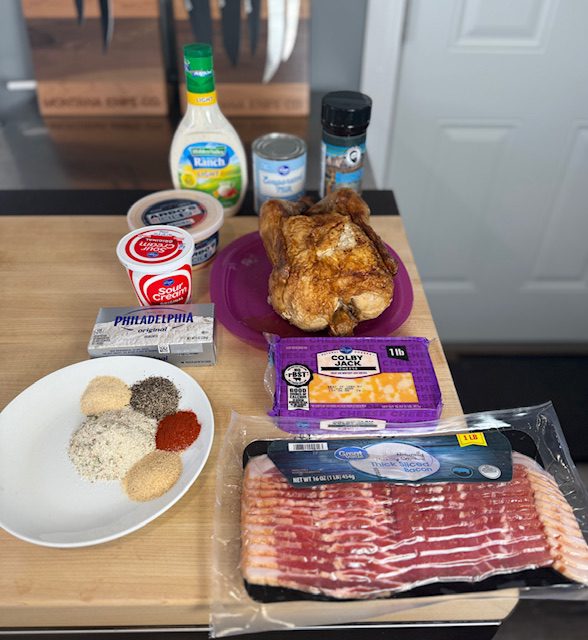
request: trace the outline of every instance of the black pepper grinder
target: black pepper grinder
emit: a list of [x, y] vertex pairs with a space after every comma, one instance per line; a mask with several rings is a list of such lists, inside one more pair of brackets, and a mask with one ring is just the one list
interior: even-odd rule
[[350, 188], [360, 193], [365, 161], [365, 151], [366, 132], [370, 121], [372, 102], [371, 98], [364, 94], [352, 91], [339, 91], [326, 94], [322, 99], [321, 114], [322, 128], [320, 198], [339, 188]]

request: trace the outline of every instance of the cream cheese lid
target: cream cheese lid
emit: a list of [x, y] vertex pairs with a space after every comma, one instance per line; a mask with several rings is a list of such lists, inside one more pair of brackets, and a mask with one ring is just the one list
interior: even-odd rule
[[182, 228], [190, 234], [196, 243], [203, 241], [218, 231], [222, 225], [224, 220], [223, 208], [220, 202], [207, 193], [189, 190], [177, 190], [173, 189], [156, 192], [148, 195], [135, 202], [128, 211], [127, 218], [128, 225], [131, 230], [153, 225], [169, 225]]

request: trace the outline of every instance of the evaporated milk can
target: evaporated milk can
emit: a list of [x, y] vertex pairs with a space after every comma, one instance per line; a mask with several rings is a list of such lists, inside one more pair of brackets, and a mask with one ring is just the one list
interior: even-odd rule
[[254, 184], [254, 202], [255, 210], [259, 213], [260, 208], [265, 201], [274, 198], [296, 201], [304, 195], [305, 191], [306, 169], [306, 143], [299, 137], [284, 133], [269, 133], [258, 138], [253, 142], [252, 149]]

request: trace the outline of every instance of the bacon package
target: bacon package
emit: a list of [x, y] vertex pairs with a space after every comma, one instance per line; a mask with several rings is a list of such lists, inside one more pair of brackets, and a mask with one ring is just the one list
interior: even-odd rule
[[[421, 586], [444, 583], [461, 592], [464, 584], [481, 583], [483, 588], [493, 587], [498, 583], [482, 584], [489, 578], [505, 574], [511, 577], [501, 581], [505, 587], [514, 579], [527, 578], [527, 584], [556, 584], [572, 580], [588, 585], [588, 548], [572, 511], [551, 475], [528, 456], [512, 452], [512, 477], [507, 483], [490, 481], [401, 484], [370, 482], [319, 485], [312, 487], [291, 486], [267, 454], [252, 459], [246, 467], [242, 507], [242, 572], [252, 594], [264, 601], [280, 600], [286, 597], [303, 597], [308, 594], [336, 599], [382, 598], [409, 591], [425, 594], [440, 593], [439, 587], [425, 591]], [[550, 567], [562, 575], [544, 575], [535, 570]], [[281, 590], [253, 590], [252, 585], [277, 588]], [[463, 461], [460, 466], [462, 475], [469, 469]]]
[[419, 422], [433, 420], [440, 416], [442, 404], [440, 390], [428, 350], [429, 341], [424, 338], [408, 337], [399, 338], [363, 337], [309, 337], [281, 338], [274, 337], [270, 342], [270, 375], [266, 375], [267, 386], [273, 393], [274, 402], [270, 415], [285, 418], [283, 428], [296, 432], [306, 430], [308, 420], [322, 429], [341, 430], [359, 428], [383, 429], [387, 423]]
[[588, 496], [571, 459], [552, 404], [481, 413], [416, 424], [387, 424], [385, 430], [344, 433], [312, 429], [303, 436], [284, 433], [280, 424], [267, 417], [233, 416], [222, 446], [218, 468], [213, 549], [211, 619], [214, 637], [274, 630], [356, 622], [408, 611], [418, 620], [419, 608], [451, 596], [452, 607], [491, 606], [507, 596], [504, 590], [515, 588], [519, 598], [588, 600]]

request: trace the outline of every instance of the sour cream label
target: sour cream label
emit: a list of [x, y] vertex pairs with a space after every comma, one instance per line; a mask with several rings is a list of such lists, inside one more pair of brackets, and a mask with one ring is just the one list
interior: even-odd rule
[[159, 230], [145, 232], [131, 237], [126, 244], [125, 249], [126, 256], [130, 259], [140, 263], [153, 265], [168, 262], [177, 258], [181, 255], [185, 248], [183, 236], [173, 231]]
[[129, 275], [142, 305], [179, 304], [189, 302], [191, 298], [191, 265], [188, 263], [179, 269], [172, 272], [161, 275], [147, 275], [135, 272], [129, 271]]

